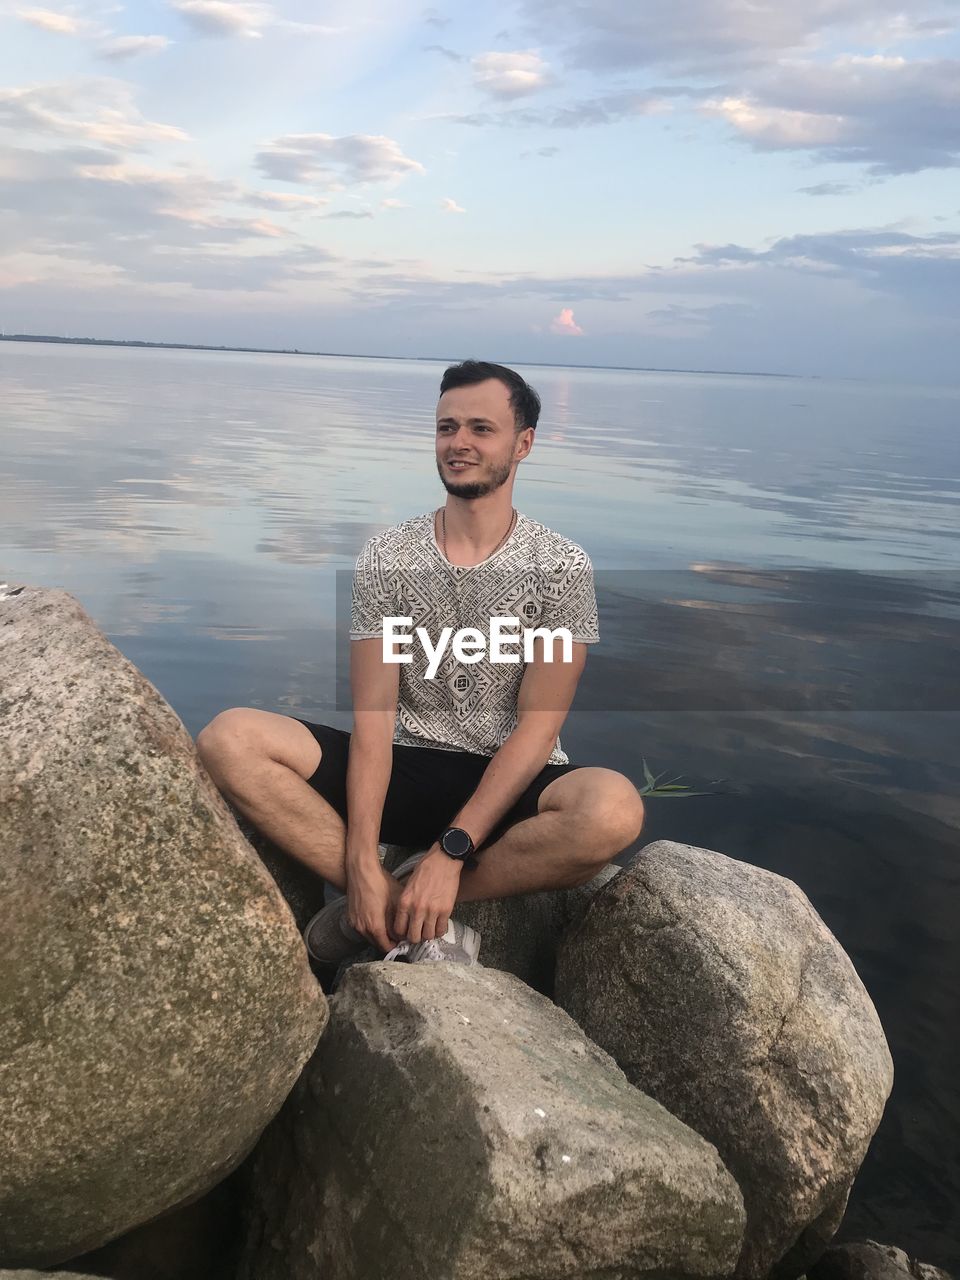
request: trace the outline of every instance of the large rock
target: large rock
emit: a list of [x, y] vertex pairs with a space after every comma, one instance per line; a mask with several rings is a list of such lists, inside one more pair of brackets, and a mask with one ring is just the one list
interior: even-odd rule
[[825, 1247], [840, 1221], [850, 1188], [878, 1124], [892, 1084], [892, 1062], [877, 1014], [848, 957], [797, 886], [782, 877], [710, 851], [662, 841], [647, 846], [630, 866], [597, 895], [580, 925], [571, 930], [558, 956], [556, 999], [593, 1039], [615, 1058], [630, 1080], [714, 1144], [743, 1191], [749, 1222], [738, 1276], [798, 1276]]
[[808, 1280], [951, 1280], [949, 1273], [935, 1266], [911, 1259], [903, 1250], [891, 1245], [885, 1245], [869, 1240], [841, 1245], [828, 1250], [810, 1272]]
[[377, 963], [351, 968], [332, 1002], [330, 1026], [302, 1079], [251, 1161], [250, 1238], [240, 1280], [369, 1280], [377, 1275], [399, 1280], [493, 1280], [603, 1278], [727, 1276], [738, 1257], [744, 1220], [740, 1193], [712, 1147], [639, 1091], [563, 1012], [507, 974], [477, 966]]
[[0, 892], [5, 914], [0, 940], [0, 1265], [45, 1265], [73, 1257], [200, 1195], [225, 1177], [248, 1151], [287, 1095], [319, 1036], [327, 1013], [289, 910], [197, 760], [190, 737], [161, 696], [101, 634], [73, 598], [57, 590], [0, 590]]

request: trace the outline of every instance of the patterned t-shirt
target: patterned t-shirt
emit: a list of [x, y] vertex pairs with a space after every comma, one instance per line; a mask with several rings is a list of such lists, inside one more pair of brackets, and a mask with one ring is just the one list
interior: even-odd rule
[[[476, 628], [489, 637], [491, 617], [518, 617], [522, 627], [567, 627], [574, 642], [592, 644], [600, 640], [591, 560], [580, 546], [519, 513], [511, 536], [490, 558], [474, 566], [453, 566], [437, 546], [433, 512], [411, 518], [369, 539], [358, 558], [353, 582], [351, 639], [382, 638], [385, 616], [410, 617], [413, 623], [401, 629], [415, 638], [401, 652], [412, 656], [412, 663], [399, 665], [399, 694], [394, 743], [465, 751], [492, 756], [516, 726], [518, 692], [526, 668], [524, 663], [493, 663], [488, 655], [471, 664], [458, 662], [449, 643], [433, 680], [425, 678], [429, 660], [414, 631], [424, 626], [434, 647], [443, 628]], [[568, 763], [558, 737], [548, 763]], [[522, 644], [503, 651], [523, 656]]]

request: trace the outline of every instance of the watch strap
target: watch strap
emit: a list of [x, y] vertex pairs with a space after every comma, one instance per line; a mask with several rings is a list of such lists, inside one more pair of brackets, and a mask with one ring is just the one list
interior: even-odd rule
[[[462, 828], [450, 824], [441, 834], [438, 841], [445, 854], [453, 860], [458, 861], [467, 866], [476, 866], [474, 857], [476, 850], [472, 837]], [[455, 831], [468, 841], [468, 847], [463, 855], [451, 853], [446, 849], [444, 842], [447, 836]]]

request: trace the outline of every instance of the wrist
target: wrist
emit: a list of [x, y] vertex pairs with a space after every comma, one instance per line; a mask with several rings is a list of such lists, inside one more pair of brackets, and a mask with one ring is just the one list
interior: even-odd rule
[[459, 862], [461, 866], [475, 866], [476, 845], [472, 835], [468, 829], [461, 825], [459, 820], [452, 825], [447, 827], [440, 835], [437, 842], [442, 852], [449, 860]]
[[457, 859], [452, 858], [446, 853], [437, 841], [431, 848], [427, 855], [437, 866], [443, 866], [448, 868], [455, 873], [458, 878], [463, 867], [463, 862]]
[[345, 865], [348, 872], [363, 875], [372, 875], [382, 869], [378, 845], [349, 848], [345, 851]]

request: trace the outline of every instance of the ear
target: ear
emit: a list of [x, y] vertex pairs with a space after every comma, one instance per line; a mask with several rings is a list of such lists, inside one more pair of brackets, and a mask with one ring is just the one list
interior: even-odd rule
[[515, 441], [514, 460], [519, 461], [526, 457], [530, 452], [533, 446], [535, 433], [533, 428], [526, 427], [519, 432]]

